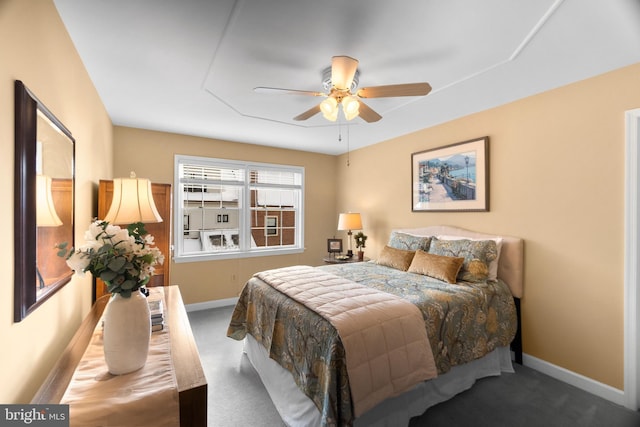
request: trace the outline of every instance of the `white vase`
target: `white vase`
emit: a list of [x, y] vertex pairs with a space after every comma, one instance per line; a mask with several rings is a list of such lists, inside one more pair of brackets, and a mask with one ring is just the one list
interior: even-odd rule
[[103, 345], [106, 364], [110, 373], [116, 375], [120, 375], [132, 372], [144, 366], [148, 354], [151, 331], [151, 323], [149, 307], [145, 296], [140, 291], [134, 291], [130, 298], [125, 298], [118, 294], [112, 296], [106, 308], [103, 327]]

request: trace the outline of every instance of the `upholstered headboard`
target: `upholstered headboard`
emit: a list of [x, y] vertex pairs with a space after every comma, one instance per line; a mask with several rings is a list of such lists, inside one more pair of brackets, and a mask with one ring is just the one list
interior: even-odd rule
[[498, 277], [508, 285], [514, 297], [520, 298], [523, 296], [524, 284], [524, 243], [522, 239], [518, 237], [494, 235], [476, 232], [453, 226], [440, 225], [421, 228], [405, 229], [393, 229], [396, 231], [419, 236], [433, 236], [442, 235], [466, 237], [476, 239], [483, 239], [502, 238], [502, 246], [498, 263]]

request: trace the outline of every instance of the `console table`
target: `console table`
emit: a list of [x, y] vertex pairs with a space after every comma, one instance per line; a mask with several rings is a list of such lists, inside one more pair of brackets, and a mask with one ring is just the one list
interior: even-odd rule
[[[172, 286], [153, 288], [160, 290], [164, 293], [165, 313], [165, 320], [168, 326], [172, 360], [177, 386], [180, 414], [180, 426], [207, 426], [207, 384], [197, 348], [178, 286]], [[62, 355], [31, 402], [36, 404], [59, 403], [63, 397], [76, 369], [84, 354], [96, 326], [101, 317], [110, 296], [106, 295], [97, 300], [89, 314], [84, 320]]]

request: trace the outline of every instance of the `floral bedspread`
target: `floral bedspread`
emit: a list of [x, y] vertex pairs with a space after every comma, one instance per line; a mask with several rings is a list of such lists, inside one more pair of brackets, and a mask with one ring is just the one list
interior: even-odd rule
[[[377, 265], [373, 262], [324, 265], [318, 268], [365, 285], [405, 298], [418, 306], [423, 314], [428, 335], [439, 374], [447, 373], [451, 367], [477, 359], [499, 347], [508, 345], [514, 337], [517, 325], [514, 302], [506, 284], [500, 281], [473, 283], [464, 282], [452, 285], [424, 276]], [[322, 414], [323, 426], [350, 426], [354, 422], [344, 351], [340, 338], [333, 327], [325, 319], [256, 278], [252, 278], [244, 287], [232, 316], [228, 332], [229, 337], [240, 340], [249, 333], [267, 349], [271, 358], [290, 371], [301, 390], [312, 399]]]

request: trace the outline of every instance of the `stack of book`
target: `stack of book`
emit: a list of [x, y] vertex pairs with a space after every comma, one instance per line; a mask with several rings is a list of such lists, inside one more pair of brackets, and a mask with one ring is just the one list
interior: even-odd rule
[[164, 327], [164, 314], [162, 298], [155, 298], [151, 296], [147, 298], [149, 304], [151, 319], [151, 328], [152, 332], [162, 330]]

